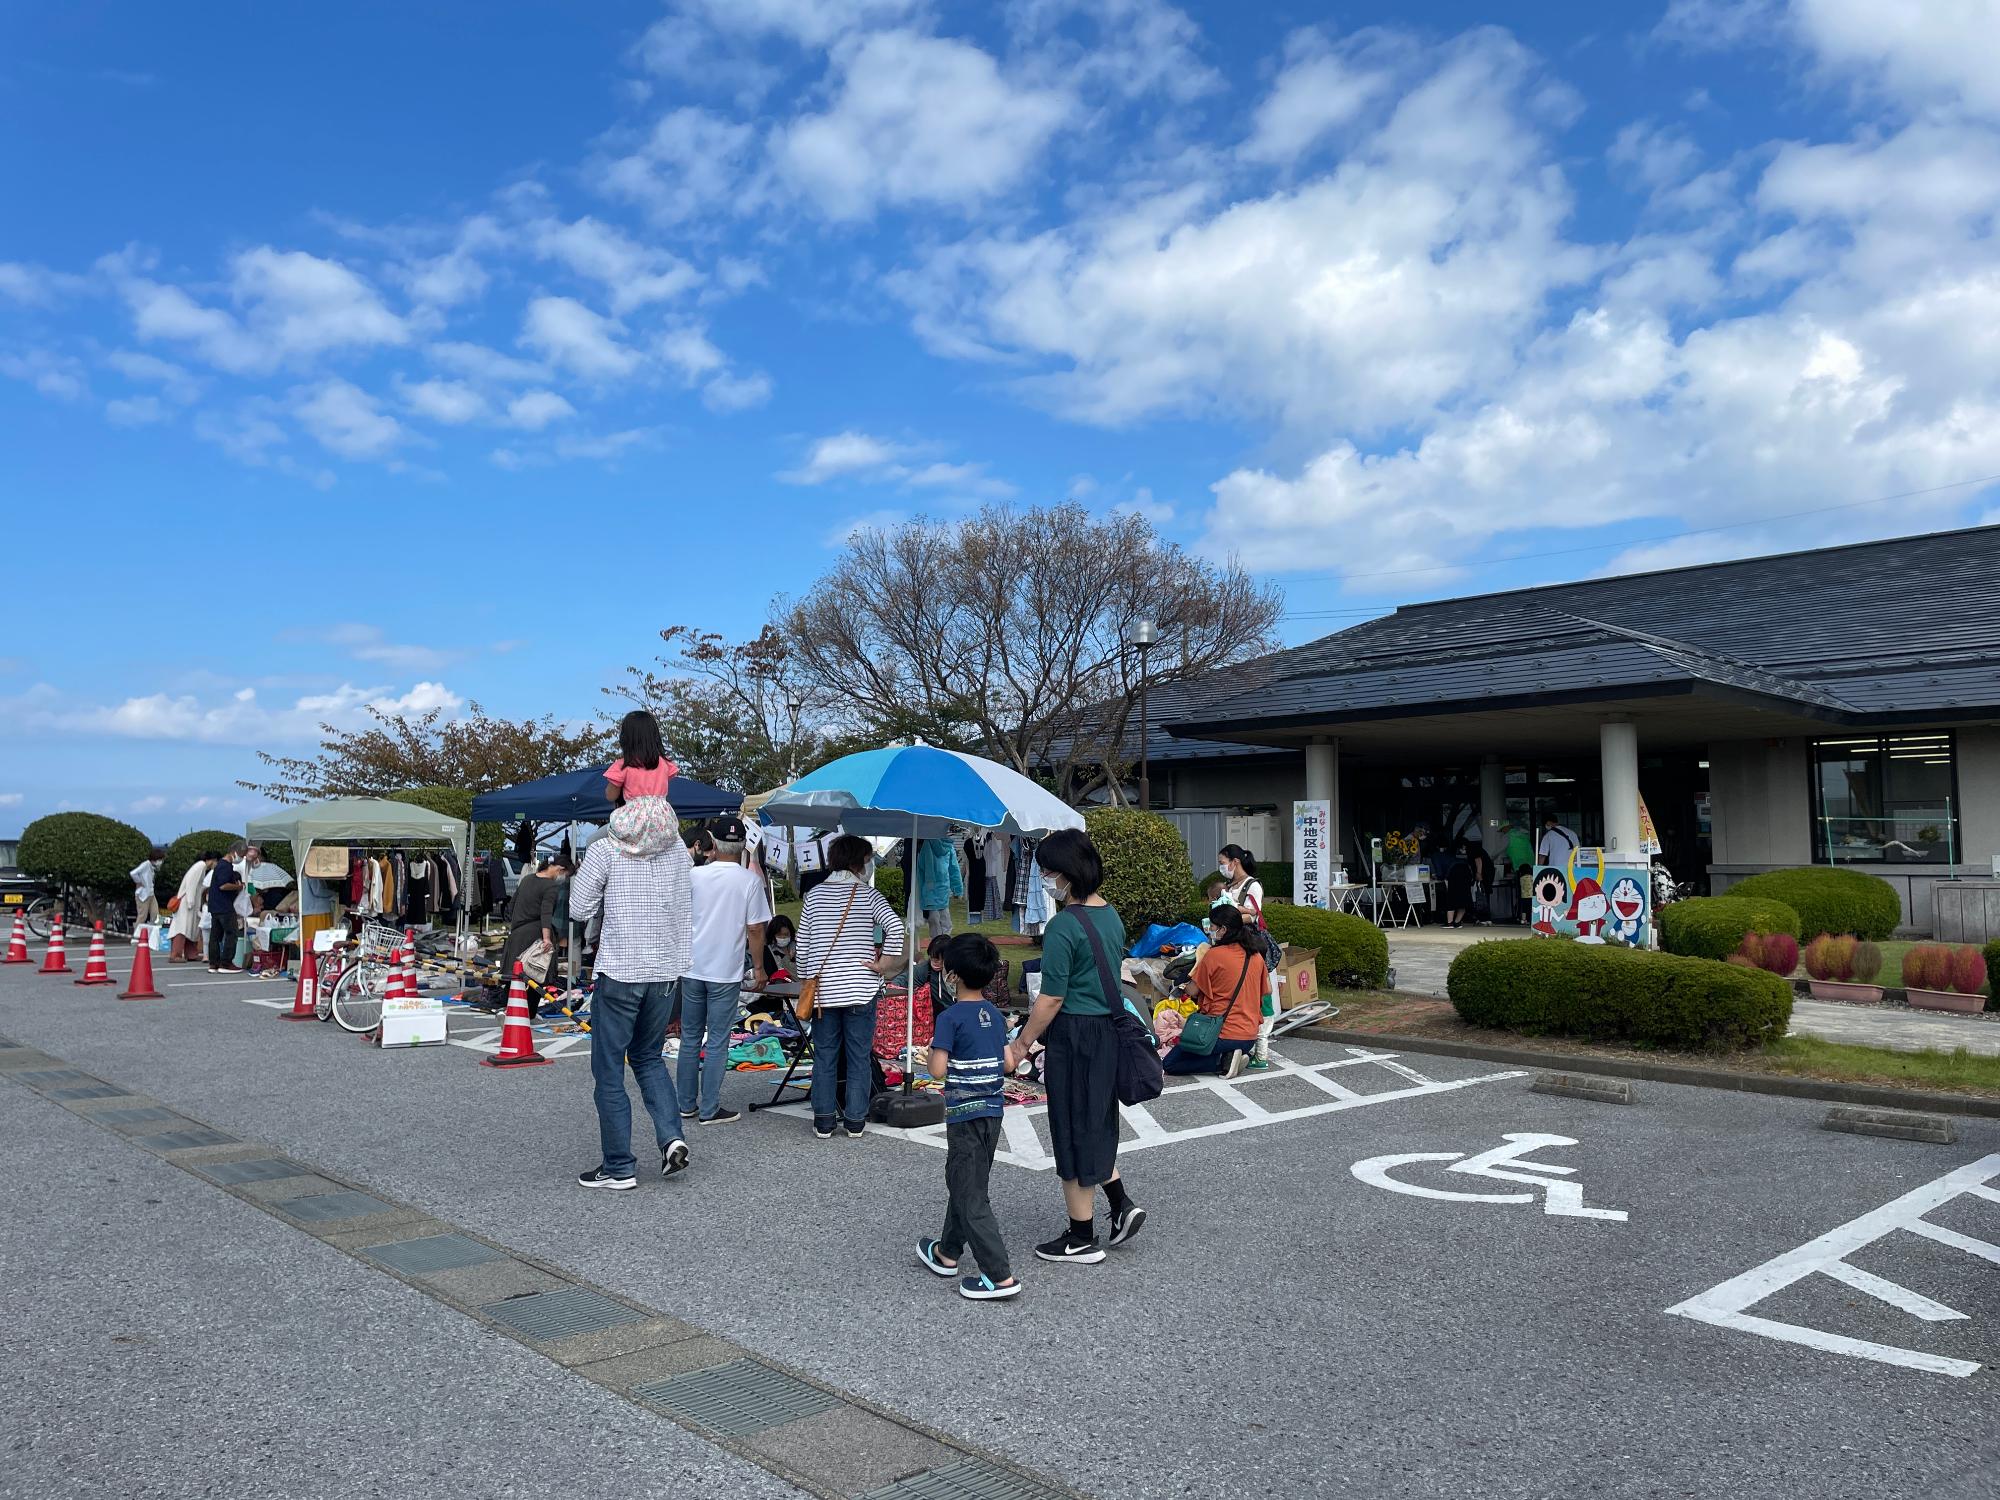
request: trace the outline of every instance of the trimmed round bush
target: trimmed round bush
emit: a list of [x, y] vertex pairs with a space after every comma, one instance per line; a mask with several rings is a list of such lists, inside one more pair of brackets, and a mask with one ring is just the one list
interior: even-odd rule
[[[225, 854], [233, 843], [243, 841], [243, 834], [210, 829], [192, 831], [181, 836], [169, 845], [163, 862], [156, 876], [156, 893], [163, 910], [167, 902], [175, 896], [188, 871], [204, 852], [212, 851]], [[286, 855], [288, 863], [280, 865], [290, 873], [290, 852], [287, 848]], [[266, 848], [267, 857], [276, 859], [275, 851]]]
[[898, 867], [878, 865], [875, 875], [875, 887], [900, 914], [904, 911], [907, 892], [904, 872]]
[[130, 872], [151, 852], [152, 840], [135, 826], [89, 812], [63, 812], [36, 819], [23, 829], [17, 853], [18, 867], [30, 877], [69, 884], [110, 897], [131, 894]]
[[1469, 1024], [1533, 1035], [1551, 1034], [1688, 1049], [1721, 1050], [1766, 1044], [1785, 1035], [1794, 997], [1789, 983], [1760, 969], [1698, 958], [1552, 940], [1494, 940], [1474, 944], [1456, 957], [1448, 974], [1448, 995], [1459, 1015]]
[[1655, 915], [1663, 949], [1672, 954], [1721, 960], [1740, 949], [1745, 934], [1783, 932], [1796, 939], [1803, 933], [1799, 916], [1794, 909], [1778, 901], [1731, 896], [1694, 898], [1665, 905]]
[[1318, 950], [1315, 967], [1321, 986], [1350, 989], [1380, 989], [1386, 982], [1389, 954], [1387, 936], [1371, 922], [1349, 914], [1287, 904], [1269, 904], [1265, 912], [1266, 923], [1274, 937], [1281, 943]]
[[1116, 909], [1127, 932], [1136, 935], [1150, 923], [1176, 923], [1196, 894], [1187, 851], [1175, 826], [1157, 814], [1130, 808], [1100, 808], [1085, 813], [1087, 832], [1102, 858], [1105, 874], [1101, 895]]
[[1733, 885], [1721, 899], [1751, 898], [1782, 903], [1797, 913], [1801, 924], [1794, 935], [1849, 934], [1879, 942], [1890, 937], [1902, 920], [1901, 902], [1894, 888], [1880, 878], [1855, 870], [1826, 867], [1807, 867], [1756, 874]]

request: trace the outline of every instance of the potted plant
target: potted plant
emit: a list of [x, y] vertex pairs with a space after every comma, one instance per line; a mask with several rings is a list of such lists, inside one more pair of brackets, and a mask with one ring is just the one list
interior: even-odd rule
[[1386, 864], [1396, 870], [1403, 879], [1417, 879], [1415, 864], [1420, 852], [1418, 840], [1412, 835], [1406, 835], [1398, 830], [1390, 830], [1384, 837], [1382, 841]]
[[1967, 944], [1925, 944], [1912, 948], [1904, 960], [1903, 975], [1908, 1002], [1913, 1008], [1972, 1014], [1985, 1008], [1986, 963], [1981, 949]]
[[1872, 982], [1879, 974], [1883, 963], [1882, 951], [1874, 944], [1851, 936], [1822, 933], [1806, 946], [1804, 963], [1809, 979], [1809, 991], [1815, 999], [1860, 1004], [1878, 1003], [1882, 999], [1883, 989]]
[[1780, 932], [1766, 934], [1752, 931], [1745, 934], [1739, 947], [1726, 961], [1737, 966], [1763, 969], [1782, 978], [1789, 978], [1799, 965], [1800, 951], [1796, 940], [1788, 933]]

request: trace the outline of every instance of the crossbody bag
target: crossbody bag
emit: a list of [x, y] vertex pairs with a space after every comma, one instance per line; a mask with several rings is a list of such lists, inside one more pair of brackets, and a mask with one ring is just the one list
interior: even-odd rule
[[[817, 974], [802, 982], [800, 993], [795, 1003], [795, 1013], [800, 1021], [810, 1021], [815, 1014], [821, 977]], [[838, 943], [861, 887], [857, 881], [852, 889], [826, 954], [819, 967], [822, 974], [835, 955]]]
[[1094, 957], [1115, 1033], [1116, 1057], [1114, 1091], [1120, 1104], [1129, 1106], [1148, 1102], [1159, 1097], [1164, 1090], [1165, 1077], [1155, 1038], [1147, 1025], [1130, 1006], [1093, 924], [1079, 913], [1070, 913], [1082, 928]]
[[1243, 965], [1224, 1011], [1216, 1014], [1198, 1010], [1186, 1018], [1178, 1044], [1184, 1050], [1196, 1056], [1210, 1056], [1219, 1042], [1222, 1028], [1233, 1013], [1236, 1003], [1246, 979], [1249, 963], [1254, 955], [1244, 949]]

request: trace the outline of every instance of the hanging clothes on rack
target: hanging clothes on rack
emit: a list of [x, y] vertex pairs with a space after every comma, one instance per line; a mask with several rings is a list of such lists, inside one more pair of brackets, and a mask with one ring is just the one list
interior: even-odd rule
[[405, 896], [404, 915], [410, 924], [428, 924], [431, 919], [431, 899], [432, 863], [420, 856], [407, 861], [404, 888]]

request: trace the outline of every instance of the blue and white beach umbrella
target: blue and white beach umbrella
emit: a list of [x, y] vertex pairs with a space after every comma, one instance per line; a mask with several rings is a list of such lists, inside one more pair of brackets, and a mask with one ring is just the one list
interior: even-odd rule
[[939, 838], [958, 828], [981, 828], [1032, 836], [1085, 825], [1082, 815], [1030, 780], [1007, 767], [979, 757], [919, 744], [861, 752], [838, 758], [781, 790], [758, 810], [766, 825], [839, 829], [869, 837]]

